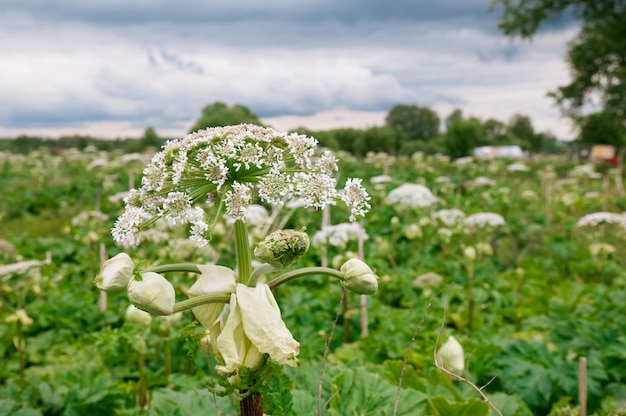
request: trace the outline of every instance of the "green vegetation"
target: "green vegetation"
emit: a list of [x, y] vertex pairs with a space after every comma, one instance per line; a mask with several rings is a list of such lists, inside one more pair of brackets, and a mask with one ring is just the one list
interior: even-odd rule
[[[620, 254], [626, 247], [626, 233], [619, 219], [626, 206], [619, 170], [580, 164], [556, 157], [539, 155], [521, 165], [504, 160], [456, 162], [419, 153], [411, 156], [371, 155], [363, 159], [341, 155], [342, 175], [360, 177], [372, 196], [372, 210], [362, 223], [367, 234], [363, 255], [380, 279], [378, 292], [368, 299], [368, 335], [361, 334], [359, 297], [351, 293], [343, 310], [341, 286], [315, 276], [281, 286], [276, 295], [286, 323], [300, 344], [300, 367], [278, 369], [262, 392], [267, 414], [301, 415], [316, 414], [319, 405], [323, 415], [369, 414], [389, 416], [398, 397], [397, 415], [485, 415], [496, 414], [468, 384], [452, 380], [434, 366], [433, 353], [441, 330], [441, 343], [453, 335], [465, 349], [465, 377], [482, 388], [489, 399], [504, 415], [578, 415], [579, 358], [586, 357], [588, 413], [600, 416], [624, 414], [626, 391], [626, 331], [622, 322], [626, 309], [626, 261]], [[215, 384], [214, 362], [208, 362], [196, 339], [203, 333], [188, 310], [170, 331], [155, 320], [147, 332], [124, 319], [129, 302], [124, 293], [110, 293], [104, 311], [93, 280], [100, 269], [100, 245], [108, 258], [122, 251], [146, 260], [146, 266], [178, 262], [234, 264], [233, 240], [227, 223], [213, 234], [209, 247], [197, 248], [186, 239], [187, 229], [169, 228], [167, 240], [155, 233], [137, 248], [126, 250], [114, 245], [109, 231], [123, 207], [118, 194], [138, 185], [151, 152], [130, 157], [118, 151], [102, 152], [88, 146], [84, 150], [38, 151], [24, 155], [0, 153], [0, 182], [4, 191], [0, 203], [0, 265], [52, 256], [49, 263], [0, 275], [0, 413], [11, 415], [139, 414], [142, 408], [149, 415], [236, 413], [236, 408], [227, 397], [214, 397], [206, 386]], [[423, 184], [437, 196], [437, 202], [429, 208], [401, 207], [384, 202], [391, 191], [406, 182]], [[325, 256], [331, 265], [357, 253], [357, 242], [351, 239], [339, 245], [313, 245], [301, 261], [307, 266], [317, 266]], [[483, 212], [499, 213], [506, 221], [505, 226], [478, 228], [442, 220], [437, 211], [455, 208], [468, 215]], [[293, 211], [284, 208], [277, 217], [291, 229], [303, 229], [313, 237], [320, 229], [322, 213], [311, 209]], [[617, 214], [608, 222], [576, 226], [582, 216], [603, 211]], [[332, 224], [346, 222], [350, 212], [338, 206], [331, 209]], [[191, 286], [194, 276], [182, 273], [172, 277], [178, 289]], [[322, 358], [339, 310], [339, 318], [322, 368]], [[398, 380], [404, 380], [398, 396]]]

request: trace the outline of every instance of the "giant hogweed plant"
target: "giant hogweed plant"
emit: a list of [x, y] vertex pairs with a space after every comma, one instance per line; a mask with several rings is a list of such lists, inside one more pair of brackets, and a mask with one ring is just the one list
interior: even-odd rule
[[[349, 208], [351, 222], [369, 211], [369, 196], [358, 178], [347, 180], [343, 189], [337, 189], [337, 159], [328, 151], [316, 154], [317, 140], [303, 135], [282, 133], [269, 128], [250, 125], [239, 125], [198, 131], [178, 140], [166, 143], [145, 168], [140, 188], [131, 190], [125, 201], [125, 209], [112, 230], [113, 237], [120, 246], [131, 247], [141, 243], [142, 231], [163, 220], [173, 224], [187, 224], [190, 238], [200, 248], [210, 242], [213, 228], [224, 214], [233, 219], [236, 269], [216, 264], [163, 264], [146, 268], [123, 252], [106, 261], [94, 283], [103, 291], [126, 289], [130, 302], [136, 307], [153, 315], [171, 315], [190, 308], [197, 321], [207, 329], [201, 341], [206, 350], [215, 355], [222, 388], [218, 392], [237, 399], [242, 415], [263, 415], [263, 406], [260, 388], [277, 364], [296, 365], [300, 346], [284, 323], [272, 289], [299, 277], [323, 275], [339, 279], [346, 288], [361, 294], [373, 294], [378, 288], [377, 278], [368, 265], [357, 259], [349, 259], [338, 270], [326, 267], [292, 268], [309, 248], [309, 237], [303, 230], [276, 230], [251, 249], [246, 215], [251, 204], [258, 202], [274, 206], [299, 199], [305, 207], [324, 208], [341, 202]], [[187, 291], [188, 299], [176, 302], [176, 290], [163, 274], [188, 271], [199, 276]], [[260, 264], [253, 269], [252, 254], [260, 260]]]

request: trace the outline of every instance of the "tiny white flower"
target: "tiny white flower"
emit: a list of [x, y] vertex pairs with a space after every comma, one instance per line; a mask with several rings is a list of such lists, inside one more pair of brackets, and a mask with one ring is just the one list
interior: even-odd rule
[[364, 187], [362, 185], [362, 180], [358, 178], [351, 178], [346, 181], [345, 187], [341, 193], [341, 198], [345, 205], [350, 208], [351, 212], [349, 219], [354, 222], [357, 216], [363, 217], [369, 210], [372, 206], [367, 202], [371, 199]]
[[230, 190], [226, 194], [225, 199], [226, 213], [236, 220], [245, 221], [246, 216], [251, 197], [250, 188], [246, 185], [238, 182], [234, 182]]

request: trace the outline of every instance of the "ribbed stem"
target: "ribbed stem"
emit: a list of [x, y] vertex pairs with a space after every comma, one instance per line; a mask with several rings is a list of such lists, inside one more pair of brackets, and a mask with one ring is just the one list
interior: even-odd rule
[[191, 298], [178, 302], [174, 305], [173, 312], [174, 313], [178, 312], [198, 306], [211, 303], [229, 303], [231, 295], [228, 293], [212, 293], [198, 296]]
[[336, 278], [340, 280], [344, 280], [344, 274], [337, 270], [331, 268], [325, 267], [308, 267], [289, 272], [275, 278], [270, 281], [267, 285], [272, 289], [282, 284], [300, 277], [316, 275], [324, 275]]
[[141, 271], [144, 272], [165, 273], [170, 272], [184, 272], [201, 273], [196, 264], [186, 263], [178, 263], [176, 264], [169, 264], [154, 266]]
[[262, 398], [261, 394], [257, 392], [253, 392], [244, 398], [240, 403], [241, 416], [263, 416], [262, 402]]
[[237, 282], [247, 284], [248, 281], [251, 274], [251, 257], [248, 236], [248, 230], [246, 225], [242, 220], [237, 220], [234, 225], [235, 235], [235, 242], [237, 266]]
[[278, 270], [277, 269], [269, 264], [265, 263], [254, 269], [248, 280], [247, 285], [251, 287], [255, 287], [260, 277], [267, 273], [274, 271]]

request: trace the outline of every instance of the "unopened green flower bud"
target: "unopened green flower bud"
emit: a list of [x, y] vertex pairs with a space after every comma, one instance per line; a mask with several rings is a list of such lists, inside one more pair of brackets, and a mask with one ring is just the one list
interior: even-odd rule
[[14, 313], [9, 315], [5, 318], [5, 322], [9, 323], [13, 322], [17, 322], [24, 326], [29, 326], [33, 324], [33, 319], [29, 316], [28, 315], [24, 309], [17, 309]]
[[170, 337], [173, 330], [177, 323], [181, 320], [182, 316], [182, 312], [178, 312], [170, 315], [156, 317], [155, 322], [155, 327], [153, 327], [154, 332], [158, 335], [165, 338]]
[[153, 272], [148, 272], [140, 274], [141, 280], [132, 279], [128, 285], [128, 298], [136, 307], [153, 315], [168, 315], [172, 313], [175, 303], [175, 290], [171, 283], [161, 275]]
[[471, 246], [468, 246], [464, 248], [463, 253], [465, 258], [470, 261], [475, 261], [477, 256], [477, 252], [475, 247]]
[[460, 343], [451, 335], [448, 340], [440, 347], [436, 354], [437, 364], [447, 370], [457, 375], [461, 376], [464, 371], [464, 352]]
[[255, 256], [277, 269], [282, 269], [290, 267], [298, 261], [301, 257], [305, 255], [309, 248], [309, 237], [304, 231], [288, 230], [275, 231], [258, 244], [254, 251]]
[[132, 303], [127, 309], [125, 313], [125, 321], [137, 326], [143, 331], [147, 331], [150, 327], [152, 321], [152, 317], [149, 313], [137, 308]]
[[614, 246], [607, 243], [593, 243], [589, 245], [589, 250], [593, 258], [594, 257], [606, 257], [612, 254], [614, 254], [616, 250]]
[[94, 281], [95, 285], [101, 290], [107, 292], [116, 290], [125, 289], [132, 278], [135, 265], [131, 258], [125, 253], [120, 253], [112, 258], [105, 261], [100, 272], [96, 277]]
[[378, 278], [367, 264], [360, 260], [355, 258], [353, 258], [343, 264], [340, 270], [344, 274], [343, 283], [346, 288], [360, 294], [372, 294], [376, 292], [378, 287]]
[[413, 240], [419, 238], [421, 238], [423, 235], [421, 227], [417, 224], [409, 224], [404, 228], [404, 233], [405, 237], [409, 240]]
[[478, 253], [482, 256], [486, 257], [490, 257], [493, 256], [493, 249], [491, 245], [488, 243], [480, 242], [476, 244], [476, 249]]

